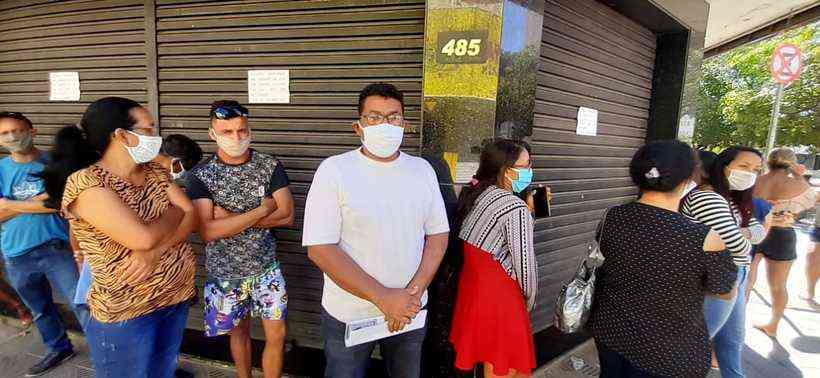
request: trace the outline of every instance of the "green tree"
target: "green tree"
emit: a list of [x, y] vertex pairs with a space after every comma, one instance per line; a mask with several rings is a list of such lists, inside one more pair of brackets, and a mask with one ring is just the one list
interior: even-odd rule
[[766, 143], [776, 87], [769, 70], [772, 54], [775, 48], [784, 43], [796, 44], [803, 52], [804, 69], [800, 78], [785, 89], [782, 101], [776, 145], [808, 145], [816, 148], [820, 143], [820, 131], [818, 127], [818, 114], [820, 108], [820, 64], [817, 60], [818, 46], [820, 39], [820, 21], [792, 30], [766, 40], [743, 46], [705, 61], [702, 70], [702, 77], [699, 88], [697, 125], [693, 143], [704, 148], [720, 148], [738, 144], [764, 148]]

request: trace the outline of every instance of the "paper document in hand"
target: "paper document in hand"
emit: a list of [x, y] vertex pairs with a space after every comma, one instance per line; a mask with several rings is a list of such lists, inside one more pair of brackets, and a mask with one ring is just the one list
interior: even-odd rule
[[346, 347], [350, 347], [361, 344], [420, 329], [424, 327], [426, 323], [427, 310], [421, 310], [411, 322], [400, 331], [396, 332], [390, 332], [388, 328], [388, 324], [383, 316], [370, 318], [352, 322], [346, 324], [345, 343]]

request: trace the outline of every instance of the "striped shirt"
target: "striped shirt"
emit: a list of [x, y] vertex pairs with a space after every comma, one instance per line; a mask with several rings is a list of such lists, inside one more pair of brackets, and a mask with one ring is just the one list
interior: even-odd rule
[[532, 216], [525, 202], [508, 191], [491, 185], [476, 200], [474, 207], [463, 223], [460, 233], [460, 238], [470, 244], [493, 255], [494, 260], [498, 261], [510, 277], [517, 281], [527, 301], [528, 309], [532, 309], [535, 303], [535, 298], [537, 290], [537, 262], [535, 257], [533, 241], [533, 221]]
[[[728, 201], [721, 195], [713, 191], [696, 189], [684, 197], [680, 210], [683, 215], [695, 222], [706, 225], [719, 234], [728, 249], [731, 253], [735, 263], [739, 266], [746, 266], [750, 264], [750, 253], [753, 243], [741, 233], [742, 216], [737, 205]], [[756, 236], [763, 227], [753, 216], [748, 223], [754, 237], [755, 241], [759, 242], [761, 238]]]

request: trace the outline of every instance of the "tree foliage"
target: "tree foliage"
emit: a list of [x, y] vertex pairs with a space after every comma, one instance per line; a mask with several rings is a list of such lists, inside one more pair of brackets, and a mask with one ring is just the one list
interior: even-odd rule
[[701, 147], [714, 149], [738, 144], [757, 147], [765, 147], [777, 84], [772, 79], [769, 69], [773, 52], [777, 46], [787, 42], [796, 45], [803, 51], [804, 69], [799, 79], [784, 89], [776, 145], [800, 145], [817, 147], [820, 143], [820, 132], [818, 128], [820, 104], [820, 63], [817, 59], [820, 39], [820, 21], [788, 31], [772, 38], [743, 46], [705, 61], [702, 70], [702, 77], [699, 88], [697, 126], [695, 130], [694, 143]]

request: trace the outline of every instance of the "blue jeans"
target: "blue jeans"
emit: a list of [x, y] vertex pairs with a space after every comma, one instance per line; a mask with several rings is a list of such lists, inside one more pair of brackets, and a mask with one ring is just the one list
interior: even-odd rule
[[78, 276], [78, 271], [73, 256], [66, 242], [59, 240], [54, 240], [37, 247], [23, 255], [5, 258], [7, 274], [9, 282], [32, 313], [34, 321], [41, 335], [43, 342], [51, 352], [55, 352], [72, 349], [72, 345], [68, 338], [65, 325], [62, 320], [57, 307], [53, 300], [52, 289], [68, 302], [83, 329], [87, 326], [89, 314], [86, 306], [73, 303]]
[[738, 377], [744, 377], [742, 366], [742, 356], [745, 334], [745, 315], [746, 309], [745, 290], [748, 283], [748, 267], [739, 267], [738, 272], [737, 296], [733, 300], [728, 301], [709, 296], [704, 299], [704, 313], [708, 331], [713, 341], [715, 352], [723, 378]]
[[190, 308], [190, 300], [181, 303], [165, 307], [143, 316], [121, 322], [107, 323], [100, 322], [92, 317], [86, 331], [87, 338], [97, 378], [132, 378], [154, 377], [159, 378], [172, 378], [177, 365], [180, 347]]
[[386, 369], [385, 376], [393, 378], [416, 378], [420, 377], [421, 349], [426, 332], [426, 327], [421, 329], [375, 341], [354, 346], [349, 348], [345, 346], [344, 341], [346, 325], [332, 316], [322, 309], [322, 320], [321, 331], [324, 342], [324, 350], [327, 362], [325, 373], [325, 378], [364, 378], [370, 358], [375, 346], [379, 345]]

